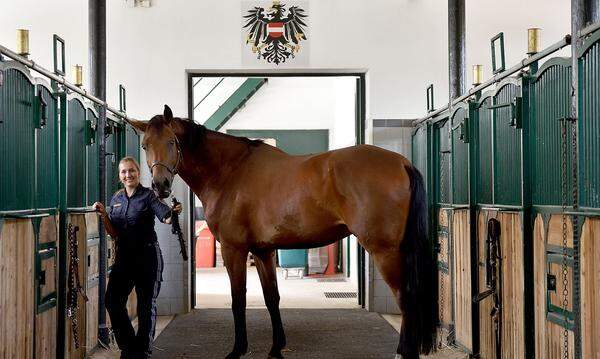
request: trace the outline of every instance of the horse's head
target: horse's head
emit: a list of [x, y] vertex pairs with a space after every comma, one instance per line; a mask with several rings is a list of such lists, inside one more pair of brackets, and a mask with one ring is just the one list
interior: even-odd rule
[[150, 170], [152, 177], [152, 187], [159, 198], [164, 198], [169, 196], [171, 192], [171, 188], [175, 174], [176, 174], [182, 158], [181, 147], [172, 124], [173, 120], [173, 115], [171, 110], [166, 104], [163, 115], [155, 115], [149, 122], [135, 121], [130, 122], [136, 129], [144, 133], [144, 138], [142, 143], [142, 147], [146, 153], [147, 164]]

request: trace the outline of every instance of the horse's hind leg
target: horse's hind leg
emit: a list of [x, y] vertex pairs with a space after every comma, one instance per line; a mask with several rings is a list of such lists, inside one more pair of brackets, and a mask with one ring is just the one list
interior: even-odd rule
[[273, 344], [269, 354], [269, 358], [283, 358], [281, 351], [286, 346], [286, 339], [280, 314], [279, 306], [280, 298], [278, 290], [275, 264], [274, 257], [274, 251], [270, 251], [254, 253], [255, 257], [255, 262], [262, 286], [265, 303], [269, 312], [271, 319], [273, 334]]
[[370, 253], [383, 278], [390, 288], [395, 297], [402, 314], [402, 321], [396, 358], [408, 359], [419, 358], [418, 349], [416, 343], [416, 333], [411, 332], [409, 323], [414, 320], [418, 320], [417, 316], [410, 310], [406, 311], [402, 311], [402, 301], [401, 294], [402, 276], [407, 274], [402, 272], [404, 256], [398, 249], [391, 248], [388, 250], [375, 253]]
[[234, 347], [231, 353], [226, 356], [226, 359], [238, 359], [247, 352], [248, 345], [247, 338], [245, 310], [246, 312], [246, 276], [247, 272], [246, 263], [248, 251], [241, 250], [224, 245], [222, 245], [222, 253], [224, 261], [230, 280], [231, 286], [232, 310], [234, 318], [235, 332], [235, 340]]

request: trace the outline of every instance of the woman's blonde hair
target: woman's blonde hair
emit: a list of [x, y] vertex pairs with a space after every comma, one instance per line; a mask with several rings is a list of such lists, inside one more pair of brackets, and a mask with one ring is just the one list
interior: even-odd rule
[[141, 172], [140, 169], [140, 167], [136, 159], [130, 156], [125, 156], [127, 157], [124, 157], [120, 160], [119, 165], [119, 167], [122, 163], [129, 162], [133, 163], [136, 168], [139, 171], [137, 172]]

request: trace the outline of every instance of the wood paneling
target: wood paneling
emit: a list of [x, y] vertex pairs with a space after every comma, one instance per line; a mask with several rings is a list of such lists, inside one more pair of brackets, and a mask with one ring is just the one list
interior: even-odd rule
[[[479, 316], [480, 338], [480, 353], [482, 359], [495, 358], [495, 334], [493, 321], [490, 314], [493, 307], [493, 297], [489, 296], [479, 303]], [[483, 211], [478, 214], [478, 282], [479, 294], [489, 289], [486, 284], [486, 257], [487, 247], [486, 242], [487, 230], [487, 212]]]
[[582, 306], [581, 311], [582, 323], [582, 358], [589, 358], [600, 359], [600, 255], [600, 218], [588, 218], [584, 223], [581, 239], [581, 302]]
[[[70, 318], [66, 317], [66, 347], [67, 349], [66, 358], [83, 358], [86, 351], [86, 332], [87, 327], [86, 302], [82, 295], [78, 295], [78, 299], [77, 324], [78, 330], [79, 348], [75, 348], [73, 337], [72, 326]], [[68, 222], [80, 228], [77, 233], [78, 247], [78, 255], [79, 261], [78, 266], [80, 283], [85, 291], [86, 287], [86, 277], [87, 239], [85, 215], [73, 214], [68, 217]], [[68, 271], [70, 260], [69, 249], [67, 249], [67, 255], [68, 259], [67, 266]]]
[[440, 323], [446, 327], [453, 323], [452, 316], [452, 291], [450, 278], [449, 251], [450, 243], [448, 230], [448, 213], [446, 209], [441, 209], [438, 216], [438, 227], [443, 230], [438, 233], [438, 240], [440, 244], [440, 253], [438, 253], [438, 261], [443, 263], [449, 271], [447, 273], [439, 270], [439, 305]]
[[58, 227], [57, 220], [58, 216], [50, 216], [42, 218], [40, 225], [39, 244], [46, 243], [56, 242], [58, 246], [58, 231], [57, 233]]
[[[564, 353], [564, 328], [552, 322], [547, 319], [547, 274], [548, 266], [546, 253], [548, 249], [547, 244], [562, 246], [563, 242], [562, 215], [554, 215], [550, 218], [549, 223], [545, 224], [542, 215], [537, 215], [534, 225], [534, 277], [535, 287], [534, 291], [535, 341], [535, 348], [536, 358], [543, 359], [554, 359], [562, 358]], [[550, 272], [557, 275], [557, 291], [550, 293], [552, 302], [562, 307], [556, 293], [562, 293], [562, 278], [560, 264], [551, 264]], [[573, 240], [571, 218], [566, 218], [567, 228], [567, 246], [572, 248]], [[568, 346], [569, 358], [573, 358], [574, 350], [574, 336], [572, 331], [568, 331]], [[569, 273], [569, 290], [571, 290], [573, 282], [570, 269]]]
[[452, 229], [453, 257], [451, 262], [453, 267], [454, 293], [455, 332], [457, 341], [467, 349], [472, 350], [472, 304], [471, 281], [471, 262], [470, 239], [469, 227], [470, 223], [468, 210], [455, 210], [452, 216]]
[[[486, 282], [487, 228], [489, 219], [496, 218], [500, 223], [500, 241], [501, 259], [499, 263], [501, 280], [497, 289], [500, 293], [501, 311], [501, 354], [503, 358], [525, 358], [524, 305], [524, 274], [523, 239], [520, 213], [489, 211], [481, 211], [478, 215], [478, 260], [479, 272], [478, 289], [480, 293], [489, 289]], [[480, 350], [481, 358], [495, 358], [497, 342], [494, 322], [491, 314], [494, 304], [493, 297], [490, 296], [480, 302], [479, 306], [480, 344]]]
[[90, 280], [96, 278], [99, 274], [99, 246], [97, 242], [92, 245], [88, 245], [87, 252], [86, 260], [87, 270], [87, 276]]
[[533, 237], [534, 243], [534, 283], [536, 283], [534, 290], [535, 326], [535, 348], [536, 358], [544, 359], [547, 358], [545, 338], [546, 336], [546, 281], [546, 247], [545, 238], [546, 228], [542, 216], [538, 215], [535, 220], [534, 225], [534, 233]]
[[98, 238], [99, 236], [99, 229], [98, 225], [99, 219], [99, 215], [96, 213], [86, 213], [85, 216], [87, 239], [94, 238]]
[[86, 352], [89, 353], [92, 351], [97, 344], [98, 336], [98, 285], [88, 288], [87, 294], [89, 299], [87, 303], [86, 310], [87, 315], [86, 318]]
[[502, 279], [502, 358], [525, 358], [524, 304], [524, 272], [523, 241], [521, 221], [520, 215], [515, 213], [508, 213], [500, 212], [497, 218], [501, 224]]
[[[114, 241], [111, 237], [107, 235], [106, 237], [107, 239], [107, 270], [111, 268], [114, 263], [115, 259], [116, 252], [115, 251], [115, 246]], [[108, 274], [107, 277], [108, 279]]]
[[0, 357], [7, 358], [29, 358], [33, 355], [35, 287], [34, 282], [34, 268], [35, 240], [32, 223], [27, 219], [5, 219], [0, 236], [0, 345]]
[[[44, 259], [40, 263], [41, 269], [45, 274], [45, 283], [40, 285], [40, 291], [41, 299], [52, 293], [57, 291], [58, 269], [57, 270], [58, 258], [58, 237], [57, 216], [43, 217], [40, 223], [39, 244], [52, 243], [56, 243], [56, 255], [52, 257]], [[51, 358], [55, 356], [56, 350], [57, 316], [57, 307], [56, 306], [36, 315], [35, 334], [35, 346], [36, 358]]]
[[57, 308], [56, 306], [36, 316], [36, 332], [35, 334], [36, 358], [54, 358], [56, 354], [56, 341], [57, 319]]

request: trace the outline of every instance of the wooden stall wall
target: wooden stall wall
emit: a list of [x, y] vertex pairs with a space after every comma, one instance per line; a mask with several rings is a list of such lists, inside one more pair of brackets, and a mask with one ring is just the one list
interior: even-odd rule
[[[58, 224], [57, 220], [58, 216], [49, 216], [42, 219], [40, 223], [39, 236], [39, 246], [55, 244], [55, 255], [40, 261], [40, 269], [43, 273], [43, 284], [39, 282], [40, 289], [38, 301], [46, 298], [53, 293], [57, 293], [57, 287], [58, 271], [57, 267], [58, 237]], [[36, 312], [35, 333], [35, 358], [50, 358], [56, 355], [56, 337], [57, 307], [55, 303], [51, 308], [38, 309]]]
[[[541, 214], [535, 218], [534, 237], [534, 279], [536, 284], [534, 296], [535, 306], [535, 348], [536, 358], [547, 359], [562, 358], [564, 347], [564, 328], [548, 319], [548, 284], [547, 273], [556, 275], [556, 291], [550, 291], [550, 303], [562, 307], [561, 300], [558, 296], [563, 290], [561, 265], [557, 264], [548, 265], [547, 254], [550, 246], [563, 247], [562, 215], [552, 215], [546, 222]], [[567, 248], [573, 248], [573, 231], [571, 219], [567, 217]], [[569, 358], [573, 357], [574, 351], [574, 336], [572, 331], [568, 331]], [[568, 288], [569, 293], [573, 294], [573, 278], [570, 266], [568, 272], [569, 284]], [[570, 296], [567, 310], [572, 310], [572, 298]]]
[[98, 343], [98, 309], [99, 300], [98, 295], [99, 289], [98, 285], [99, 279], [99, 233], [98, 222], [99, 218], [96, 213], [89, 213], [85, 215], [86, 227], [86, 244], [87, 248], [86, 265], [86, 285], [88, 300], [86, 308], [86, 321], [87, 325], [86, 334], [86, 352], [90, 353]]
[[[486, 282], [487, 226], [489, 219], [494, 218], [498, 220], [501, 228], [500, 241], [501, 252], [500, 269], [501, 280], [500, 284], [501, 326], [501, 352], [502, 358], [525, 358], [524, 301], [524, 273], [523, 236], [520, 213], [503, 212], [482, 210], [478, 216], [478, 241], [479, 293], [485, 292], [488, 288]], [[492, 296], [490, 296], [480, 302], [479, 306], [480, 348], [481, 358], [495, 358], [497, 342], [495, 336], [495, 325], [491, 315], [494, 304]]]
[[[480, 355], [482, 359], [495, 358], [496, 348], [494, 325], [491, 314], [494, 306], [493, 296], [489, 296], [479, 302], [479, 317], [480, 339]], [[487, 235], [487, 224], [489, 211], [480, 211], [478, 214], [478, 236], [477, 240], [478, 256], [478, 292], [482, 293], [489, 289], [486, 282], [486, 261], [487, 247], [486, 243]]]
[[34, 302], [35, 298], [34, 287], [34, 259], [35, 239], [31, 219], [4, 219], [0, 234], [0, 290], [0, 358], [29, 358], [33, 356], [34, 336]]
[[581, 298], [582, 310], [581, 314], [582, 322], [582, 358], [600, 358], [600, 250], [600, 218], [587, 218], [584, 224], [581, 239]]
[[523, 245], [523, 238], [521, 217], [520, 213], [499, 212], [497, 218], [501, 225], [501, 244], [502, 258], [501, 262], [502, 282], [502, 358], [525, 358], [524, 303], [524, 268]]
[[473, 351], [472, 334], [472, 304], [471, 281], [471, 258], [469, 225], [470, 227], [469, 210], [454, 210], [452, 217], [452, 235], [453, 255], [452, 266], [454, 294], [453, 304], [454, 306], [454, 316], [456, 341], [470, 351]]
[[440, 321], [444, 328], [448, 328], [453, 325], [452, 310], [452, 292], [449, 268], [450, 268], [449, 261], [450, 238], [449, 233], [449, 211], [446, 209], [440, 209], [438, 220], [438, 239], [440, 246], [440, 251], [438, 255], [439, 279], [439, 305]]
[[[86, 355], [87, 321], [87, 303], [82, 295], [78, 294], [77, 299], [78, 306], [77, 317], [77, 332], [79, 343], [79, 347], [75, 348], [72, 325], [70, 318], [66, 317], [66, 359], [77, 359], [82, 358]], [[78, 261], [79, 279], [80, 283], [85, 290], [86, 286], [86, 269], [87, 247], [86, 224], [85, 215], [79, 214], [72, 214], [68, 216], [68, 223], [79, 227], [77, 233], [78, 253], [79, 263]], [[71, 259], [68, 248], [67, 250], [67, 271]]]

